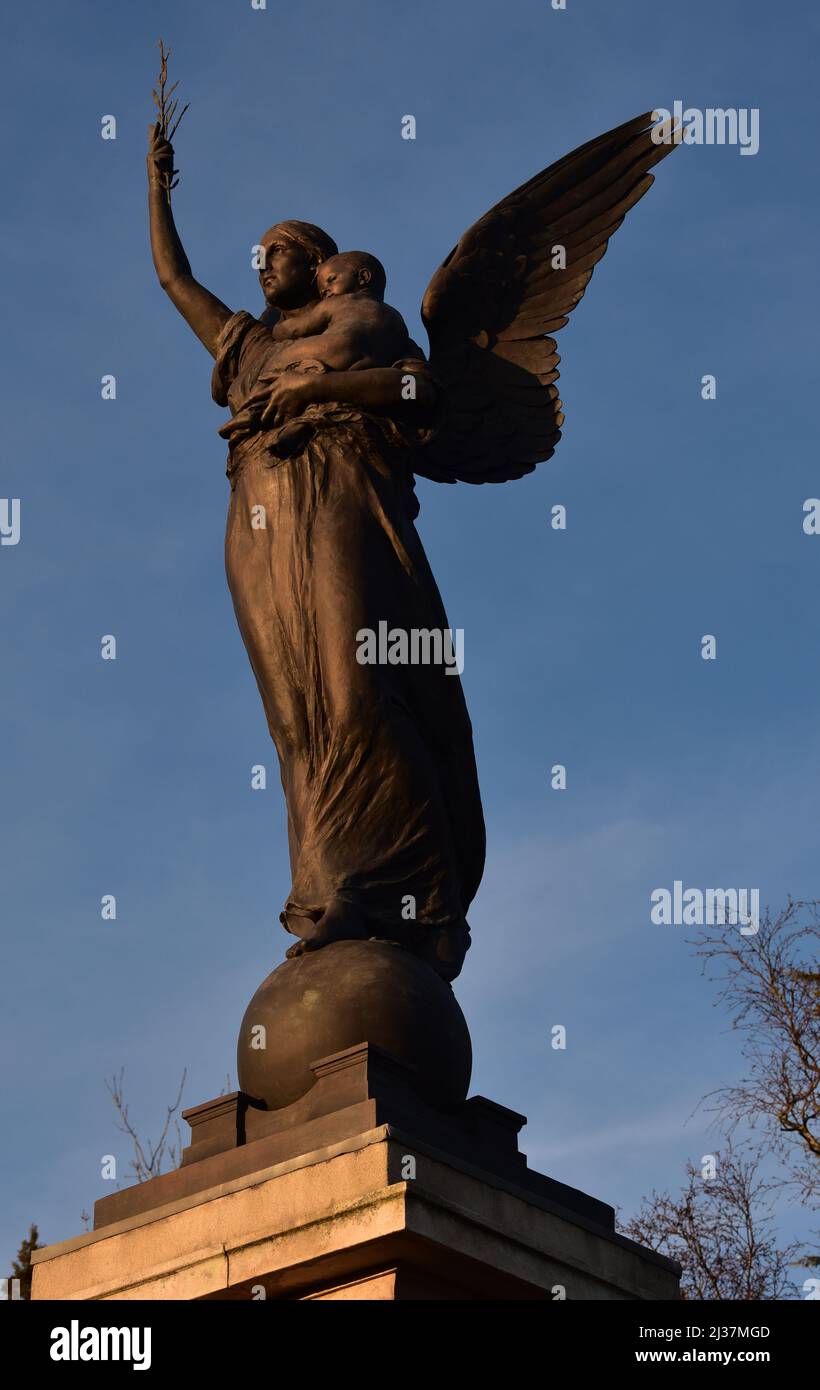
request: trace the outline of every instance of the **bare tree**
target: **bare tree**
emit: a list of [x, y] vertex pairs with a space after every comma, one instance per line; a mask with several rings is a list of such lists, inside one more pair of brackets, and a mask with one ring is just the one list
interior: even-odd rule
[[[747, 1066], [745, 1078], [704, 1098], [729, 1134], [714, 1178], [705, 1178], [689, 1163], [687, 1187], [678, 1199], [654, 1192], [624, 1229], [633, 1238], [680, 1261], [683, 1267], [682, 1296], [689, 1299], [776, 1299], [789, 1289], [788, 1264], [819, 1265], [820, 1257], [796, 1242], [780, 1250], [772, 1234], [770, 1193], [786, 1188], [810, 1207], [815, 1207], [820, 1193], [820, 977], [817, 967], [820, 902], [789, 900], [777, 917], [767, 910], [754, 931], [738, 921], [707, 928], [691, 943], [704, 962], [704, 972], [719, 983], [718, 1002], [728, 1010], [732, 1027], [742, 1035], [741, 1052]], [[780, 1172], [765, 1181], [759, 1176], [760, 1163], [773, 1157], [779, 1162]], [[732, 1147], [731, 1136], [742, 1126], [750, 1131], [739, 1150]]]
[[820, 902], [794, 901], [790, 897], [785, 908], [774, 918], [767, 909], [755, 934], [743, 935], [732, 925], [707, 929], [693, 942], [708, 974], [715, 967], [720, 985], [718, 999], [730, 1012], [732, 1027], [742, 1034], [741, 1052], [749, 1067], [746, 1077], [736, 1085], [724, 1087], [706, 1097], [730, 1135], [743, 1123], [748, 1124], [783, 1164], [785, 1184], [804, 1202], [814, 1207], [820, 1195], [820, 974], [816, 968], [820, 943]]
[[776, 1300], [796, 1291], [787, 1274], [799, 1247], [796, 1243], [779, 1249], [773, 1231], [769, 1193], [778, 1185], [760, 1178], [758, 1156], [743, 1158], [728, 1141], [722, 1152], [715, 1153], [715, 1175], [706, 1177], [690, 1161], [687, 1165], [687, 1185], [678, 1198], [654, 1192], [643, 1200], [639, 1213], [621, 1228], [631, 1239], [679, 1261], [682, 1267], [681, 1298], [688, 1300]]
[[[131, 1164], [131, 1170], [137, 1182], [144, 1182], [160, 1174], [166, 1161], [169, 1167], [177, 1167], [181, 1155], [182, 1139], [177, 1117], [188, 1070], [183, 1071], [176, 1099], [172, 1107], [166, 1107], [165, 1120], [158, 1140], [155, 1144], [149, 1139], [143, 1144], [129, 1118], [128, 1106], [125, 1101], [123, 1088], [124, 1068], [105, 1083], [112, 1097], [119, 1119], [118, 1128], [129, 1136], [132, 1142], [134, 1155]], [[177, 1140], [176, 1144], [169, 1142], [168, 1135], [173, 1120]]]

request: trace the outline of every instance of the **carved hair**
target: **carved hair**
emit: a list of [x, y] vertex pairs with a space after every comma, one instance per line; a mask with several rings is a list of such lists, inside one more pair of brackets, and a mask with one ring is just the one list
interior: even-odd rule
[[338, 253], [338, 248], [334, 240], [320, 228], [313, 224], [297, 220], [286, 220], [276, 224], [266, 233], [266, 237], [275, 232], [280, 233], [284, 238], [297, 244], [304, 252], [315, 267], [325, 260]]

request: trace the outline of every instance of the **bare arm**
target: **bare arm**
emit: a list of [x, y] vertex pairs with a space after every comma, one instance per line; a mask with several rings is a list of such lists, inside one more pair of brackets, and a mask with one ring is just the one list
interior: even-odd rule
[[272, 334], [275, 341], [288, 341], [321, 334], [330, 326], [332, 319], [330, 308], [324, 301], [320, 301], [299, 311], [299, 313], [277, 323]]
[[160, 284], [178, 310], [211, 355], [216, 356], [216, 345], [220, 331], [232, 314], [231, 310], [193, 277], [189, 262], [176, 229], [164, 181], [173, 169], [173, 149], [169, 142], [159, 136], [159, 127], [156, 123], [149, 131], [148, 175], [149, 191], [149, 211], [152, 257]]
[[285, 373], [271, 390], [268, 405], [262, 417], [264, 424], [280, 423], [310, 403], [335, 403], [356, 406], [372, 414], [383, 415], [423, 428], [431, 423], [435, 407], [436, 391], [428, 376], [422, 374], [415, 377], [415, 399], [405, 399], [405, 390], [409, 372], [390, 367], [305, 375]]

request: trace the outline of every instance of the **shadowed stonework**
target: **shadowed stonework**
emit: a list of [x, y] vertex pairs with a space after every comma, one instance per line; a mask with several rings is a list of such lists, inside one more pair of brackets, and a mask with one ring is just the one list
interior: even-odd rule
[[244, 1093], [274, 1110], [302, 1097], [315, 1082], [310, 1065], [316, 1058], [366, 1040], [406, 1065], [418, 1095], [441, 1108], [459, 1104], [466, 1097], [471, 1073], [471, 1045], [466, 1023], [451, 988], [422, 960], [400, 947], [375, 940], [337, 942], [279, 966], [261, 985], [247, 1009], [240, 1032], [237, 1056], [238, 1080]]
[[611, 1207], [530, 1170], [516, 1142], [524, 1117], [479, 1096], [443, 1112], [420, 1101], [407, 1068], [365, 1044], [313, 1064], [313, 1086], [302, 1099], [280, 1111], [262, 1111], [237, 1092], [186, 1112], [193, 1136], [180, 1169], [96, 1202], [94, 1233], [34, 1254], [36, 1298], [228, 1298], [398, 1300], [664, 1299], [677, 1297], [677, 1265], [616, 1234]]

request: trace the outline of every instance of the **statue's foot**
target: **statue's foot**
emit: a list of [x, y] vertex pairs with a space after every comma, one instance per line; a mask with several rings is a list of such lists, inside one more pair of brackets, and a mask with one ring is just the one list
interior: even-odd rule
[[[356, 908], [347, 903], [338, 901], [330, 904], [322, 916], [316, 921], [306, 917], [298, 919], [297, 925], [300, 939], [285, 952], [288, 959], [296, 958], [308, 951], [316, 950], [337, 940], [366, 939], [371, 933], [363, 917]], [[292, 922], [294, 918], [288, 917], [288, 923]]]

